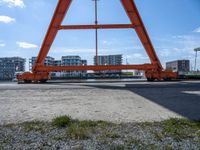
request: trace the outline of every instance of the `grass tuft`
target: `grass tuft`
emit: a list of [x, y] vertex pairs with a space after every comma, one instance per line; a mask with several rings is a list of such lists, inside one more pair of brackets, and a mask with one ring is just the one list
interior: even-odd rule
[[163, 122], [164, 127], [163, 128], [164, 132], [170, 134], [175, 140], [179, 141], [183, 139], [187, 138], [191, 136], [192, 137], [193, 132], [191, 131], [196, 130], [200, 130], [200, 121], [193, 121], [186, 119], [181, 119], [174, 118], [164, 121]]
[[67, 136], [72, 139], [76, 139], [81, 140], [89, 138], [91, 133], [93, 132], [96, 127], [100, 127], [103, 128], [107, 127], [110, 123], [103, 121], [97, 121], [85, 120], [83, 121], [71, 119], [71, 117], [67, 116], [61, 116], [52, 120], [52, 124], [57, 127], [68, 127], [67, 130]]
[[44, 122], [38, 121], [29, 121], [31, 122], [26, 122], [22, 123], [22, 125], [26, 131], [33, 131], [31, 130], [39, 131], [43, 132], [44, 130]]
[[101, 138], [105, 138], [105, 139], [109, 138], [114, 139], [120, 138], [120, 135], [112, 131], [105, 130], [107, 131], [103, 132], [103, 135], [102, 133]]
[[116, 145], [118, 146], [113, 146], [109, 149], [114, 150], [124, 150], [125, 148], [125, 146], [121, 145]]
[[16, 125], [14, 123], [10, 123], [9, 124], [5, 124], [2, 126], [8, 128], [12, 128]]
[[67, 131], [67, 136], [68, 134], [69, 138], [73, 139], [80, 140], [88, 139], [91, 131], [90, 128], [86, 127], [83, 125], [75, 123], [74, 123], [70, 125]]
[[71, 117], [67, 116], [62, 116], [58, 117], [57, 116], [54, 120], [53, 118], [52, 124], [56, 126], [57, 127], [65, 127], [71, 123], [72, 121]]

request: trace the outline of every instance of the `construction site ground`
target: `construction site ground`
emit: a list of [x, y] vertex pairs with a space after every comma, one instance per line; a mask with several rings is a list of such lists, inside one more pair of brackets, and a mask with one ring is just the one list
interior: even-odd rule
[[80, 83], [60, 82], [52, 82], [45, 84], [29, 84], [5, 83], [7, 82], [0, 83], [0, 124], [15, 123], [36, 120], [42, 120], [47, 121], [58, 116], [67, 115], [82, 120], [101, 120], [110, 121], [115, 123], [122, 122], [132, 122], [155, 121], [159, 121], [170, 118], [181, 117], [198, 120], [200, 119], [200, 81], [188, 81], [166, 82], [152, 82], [152, 83], [140, 81], [136, 82], [128, 81], [130, 82], [100, 82], [84, 82]]

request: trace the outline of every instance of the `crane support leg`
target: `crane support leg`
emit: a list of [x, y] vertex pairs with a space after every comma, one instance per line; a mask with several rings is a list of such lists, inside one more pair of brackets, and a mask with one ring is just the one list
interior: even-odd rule
[[41, 49], [37, 58], [35, 66], [33, 68], [33, 72], [37, 71], [37, 67], [39, 66], [43, 66], [44, 65], [44, 61], [47, 55], [54, 40], [58, 32], [66, 14], [69, 8], [72, 1], [73, 0], [59, 0], [58, 4], [55, 11], [48, 30], [42, 45], [41, 48]]
[[132, 24], [135, 28], [135, 30], [146, 51], [150, 59], [152, 64], [157, 65], [158, 69], [163, 70], [162, 66], [157, 56], [152, 43], [146, 30], [144, 25], [137, 8], [133, 0], [121, 0], [122, 5], [123, 5], [126, 12]]
[[134, 27], [137, 34], [148, 55], [150, 59], [152, 64], [156, 66], [156, 69], [150, 70], [145, 70], [145, 74], [148, 80], [151, 81], [155, 80], [156, 79], [160, 80], [162, 79], [167, 80], [173, 78], [177, 78], [177, 73], [173, 73], [172, 71], [164, 71], [164, 70], [157, 55], [156, 54], [155, 50], [148, 34], [138, 10], [133, 0], [121, 0], [121, 2], [131, 22]]

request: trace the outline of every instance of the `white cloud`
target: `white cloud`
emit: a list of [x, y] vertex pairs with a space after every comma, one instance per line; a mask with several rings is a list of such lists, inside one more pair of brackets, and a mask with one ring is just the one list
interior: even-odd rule
[[113, 42], [105, 40], [102, 42], [104, 45], [112, 45], [113, 43]]
[[200, 33], [200, 27], [196, 29], [195, 28], [194, 32]]
[[107, 44], [109, 42], [104, 40], [103, 43], [103, 44]]
[[5, 47], [5, 44], [4, 43], [0, 43], [0, 47]]
[[0, 40], [0, 47], [5, 47], [6, 43], [5, 45], [4, 41]]
[[24, 0], [0, 0], [0, 3], [5, 4], [9, 7], [11, 8], [12, 7], [17, 7], [24, 8], [25, 6], [25, 5], [23, 1]]
[[189, 54], [194, 53], [194, 48], [196, 48], [200, 46], [199, 43], [200, 45], [199, 40], [200, 42], [200, 37], [196, 36], [188, 35], [184, 35], [178, 39], [177, 39], [174, 41], [182, 47], [178, 48], [180, 49], [180, 52]]
[[171, 53], [172, 52], [168, 49], [162, 49], [161, 51], [160, 49], [160, 54], [162, 57], [166, 57], [170, 55]]
[[[64, 53], [62, 54], [66, 53], [65, 54], [69, 53], [78, 55], [79, 54], [90, 54], [94, 55], [95, 53], [95, 48], [75, 48], [59, 47], [53, 47], [50, 49], [50, 53], [51, 52], [55, 54], [60, 54]], [[106, 55], [109, 51], [109, 54], [116, 54], [121, 53], [121, 49], [99, 49], [99, 53], [100, 51], [99, 55], [104, 55], [106, 52]]]
[[84, 53], [90, 53], [94, 52], [94, 49], [91, 49], [87, 48], [89, 49], [84, 48], [83, 50], [83, 48], [79, 49], [73, 48], [59, 47], [53, 47], [55, 48], [51, 48], [53, 49], [49, 51], [53, 53], [59, 53], [57, 54], [64, 53], [72, 53], [70, 54], [81, 53], [81, 54]]
[[38, 46], [37, 45], [25, 42], [16, 42], [17, 45], [21, 48], [28, 49], [33, 48], [37, 48]]
[[[186, 35], [181, 35], [167, 36], [162, 38], [162, 42], [159, 43], [159, 46], [156, 47], [157, 51], [158, 50], [161, 62], [164, 64], [168, 61], [176, 60], [181, 59], [186, 59], [190, 60], [191, 66], [194, 64], [194, 54], [195, 56], [194, 48], [200, 47], [200, 36], [197, 34], [184, 34]], [[200, 66], [199, 62], [198, 61], [198, 66]]]
[[15, 20], [15, 18], [12, 18], [8, 16], [0, 16], [0, 23], [8, 23], [16, 21]]
[[174, 39], [182, 39], [188, 36], [184, 35], [175, 35], [171, 37]]
[[128, 60], [129, 59], [131, 58], [132, 59], [147, 59], [149, 58], [140, 53], [133, 53], [135, 54], [127, 55]]
[[[177, 35], [161, 39], [166, 42], [160, 42], [160, 45], [155, 49], [158, 49], [160, 54], [163, 56], [169, 55], [172, 56], [177, 56], [177, 58], [183, 56], [183, 55], [188, 56], [186, 55], [194, 54], [194, 48], [196, 48], [200, 46], [200, 37], [197, 35], [193, 35], [190, 34], [186, 35]], [[164, 52], [160, 52], [163, 50], [164, 50]], [[170, 55], [171, 54], [172, 54], [174, 55]]]
[[124, 47], [123, 49], [126, 50], [130, 51], [131, 49], [131, 51], [136, 50], [144, 50], [144, 47], [136, 44], [135, 46]]

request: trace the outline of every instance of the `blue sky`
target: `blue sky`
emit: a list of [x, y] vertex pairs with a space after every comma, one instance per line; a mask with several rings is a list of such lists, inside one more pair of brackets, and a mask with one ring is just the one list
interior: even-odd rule
[[[190, 59], [193, 66], [194, 66], [194, 53], [193, 49], [200, 46], [200, 0], [150, 0], [135, 0], [146, 27], [153, 43], [156, 51], [163, 65], [165, 66], [165, 62], [178, 59]], [[42, 42], [45, 35], [58, 0], [0, 0], [0, 57], [19, 56], [27, 59], [38, 54]], [[123, 54], [124, 64], [127, 60], [129, 64], [147, 63], [149, 60], [144, 49], [136, 35], [134, 30], [126, 29], [118, 30], [99, 30], [99, 55], [110, 54]], [[56, 38], [48, 55], [55, 57], [56, 59], [60, 59], [64, 55], [79, 55], [84, 59], [88, 60], [89, 64], [93, 64], [93, 58], [95, 54], [95, 32], [92, 30], [81, 30], [79, 31], [60, 31]], [[64, 24], [94, 24], [94, 2], [90, 0], [73, 0], [71, 7], [63, 23]], [[130, 23], [120, 3], [120, 0], [99, 0], [99, 24], [120, 23]], [[197, 63], [200, 70], [200, 56]]]

